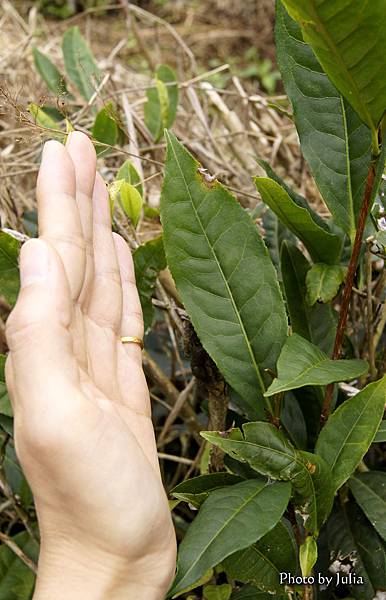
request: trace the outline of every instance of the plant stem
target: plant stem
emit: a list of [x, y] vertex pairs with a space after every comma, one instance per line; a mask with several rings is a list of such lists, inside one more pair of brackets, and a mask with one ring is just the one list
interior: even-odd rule
[[376, 371], [374, 337], [373, 312], [372, 285], [372, 270], [371, 247], [371, 243], [367, 242], [366, 253], [366, 267], [367, 307], [367, 335], [368, 353], [370, 369], [370, 375], [371, 381], [375, 380], [377, 375]]
[[[347, 319], [351, 295], [361, 247], [363, 235], [367, 218], [370, 208], [375, 177], [375, 170], [377, 159], [372, 159], [369, 167], [363, 199], [361, 208], [353, 247], [342, 297], [341, 307], [333, 351], [332, 359], [335, 360], [340, 358], [343, 340]], [[334, 386], [334, 384], [329, 384], [326, 389], [326, 392], [321, 414], [321, 426], [323, 426], [328, 417], [330, 410]]]

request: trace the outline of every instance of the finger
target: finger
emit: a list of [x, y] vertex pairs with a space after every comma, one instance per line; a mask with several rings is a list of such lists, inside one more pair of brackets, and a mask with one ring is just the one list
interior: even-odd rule
[[118, 399], [120, 394], [117, 379], [116, 351], [117, 345], [117, 338], [120, 328], [122, 305], [122, 294], [119, 270], [112, 233], [109, 201], [106, 187], [101, 176], [97, 174], [94, 187], [93, 198], [93, 237], [94, 259], [94, 274], [91, 292], [86, 306], [87, 320], [87, 336], [90, 374], [101, 391], [113, 398]]
[[[126, 242], [120, 235], [113, 233], [115, 248], [119, 266], [122, 289], [122, 301], [121, 336], [134, 336], [142, 339], [144, 334], [143, 315], [135, 279], [135, 274], [132, 256], [129, 248]], [[127, 354], [138, 362], [138, 364], [142, 364], [142, 354], [140, 346], [135, 343], [125, 343], [124, 347]]]
[[85, 242], [83, 236], [79, 213], [75, 198], [76, 190], [75, 172], [73, 163], [65, 147], [57, 141], [51, 140], [45, 144], [37, 184], [38, 213], [39, 217], [39, 234], [51, 243], [57, 251], [62, 260], [69, 283], [72, 299], [78, 300], [83, 285], [85, 270]]
[[[126, 405], [140, 415], [150, 417], [151, 413], [149, 393], [142, 367], [142, 351], [140, 346], [135, 343], [118, 344], [118, 358], [117, 363], [118, 379], [121, 383], [121, 395]], [[134, 336], [142, 339], [144, 333], [143, 316], [135, 279], [134, 265], [130, 250], [124, 239], [119, 235], [114, 233], [113, 236], [119, 265], [122, 288], [123, 303], [120, 336]], [[153, 435], [152, 427], [149, 428], [150, 439]]]
[[87, 308], [87, 314], [99, 326], [112, 329], [117, 335], [120, 328], [122, 308], [122, 293], [119, 269], [111, 227], [110, 206], [106, 187], [101, 176], [97, 173], [95, 181], [93, 196], [93, 238], [94, 260], [94, 276], [91, 293]]
[[85, 275], [82, 289], [80, 293], [79, 301], [82, 305], [87, 297], [93, 277], [93, 233], [92, 210], [92, 197], [96, 173], [96, 155], [94, 147], [92, 143], [86, 135], [78, 131], [70, 133], [67, 139], [66, 147], [67, 151], [73, 162], [75, 171], [76, 189], [76, 199], [84, 238], [86, 246], [86, 260]]
[[[10, 380], [10, 391], [16, 411], [20, 405], [26, 404], [25, 409], [37, 407], [41, 420], [49, 405], [57, 403], [58, 397], [66, 397], [70, 403], [73, 395], [67, 391], [78, 383], [78, 371], [72, 350], [72, 339], [69, 329], [72, 311], [72, 307], [69, 286], [60, 257], [47, 241], [40, 239], [32, 239], [22, 246], [20, 257], [20, 265], [21, 287], [16, 305], [6, 323], [6, 334], [12, 366], [12, 376]], [[8, 365], [7, 374], [8, 379], [10, 370]]]

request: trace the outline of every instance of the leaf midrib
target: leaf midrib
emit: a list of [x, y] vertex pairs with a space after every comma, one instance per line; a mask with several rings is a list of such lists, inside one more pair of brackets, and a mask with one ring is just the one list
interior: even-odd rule
[[258, 366], [248, 337], [242, 320], [236, 305], [233, 295], [214, 249], [206, 233], [205, 229], [196, 209], [191, 192], [190, 191], [183, 171], [181, 167], [172, 141], [168, 135], [170, 146], [173, 152], [175, 160], [185, 185], [190, 201], [192, 207], [197, 220], [200, 226], [206, 241], [211, 251], [224, 283], [229, 295], [234, 311], [236, 315], [245, 340], [252, 363], [255, 370], [262, 393], [264, 394], [266, 388]]
[[[335, 459], [331, 465], [332, 472], [336, 464], [342, 453], [348, 439], [352, 434], [352, 433], [356, 426], [359, 420], [367, 409], [367, 407], [369, 403], [378, 390], [380, 386], [377, 386], [374, 391], [368, 399], [365, 406], [363, 407], [361, 412], [358, 416], [350, 430], [348, 432], [345, 438], [343, 443], [341, 445], [339, 452], [336, 454]], [[344, 407], [344, 403], [340, 406]], [[359, 445], [358, 443], [355, 445]]]
[[208, 542], [202, 550], [200, 554], [192, 564], [178, 584], [179, 588], [184, 580], [193, 569], [213, 542], [215, 540], [216, 540], [223, 531], [229, 524], [240, 512], [244, 507], [248, 504], [260, 493], [267, 488], [271, 484], [266, 483], [263, 487], [259, 487], [248, 496], [237, 509], [236, 511], [233, 511], [229, 517], [223, 524], [219, 530], [217, 530], [216, 534], [210, 538]]
[[363, 112], [366, 116], [369, 124], [373, 130], [375, 130], [372, 118], [368, 110], [366, 103], [363, 102], [361, 95], [359, 91], [356, 83], [344, 61], [336, 45], [332, 39], [330, 35], [323, 22], [319, 16], [315, 5], [314, 0], [312, 0], [311, 5], [312, 11], [314, 15], [315, 21], [318, 23], [321, 30], [324, 35], [326, 41], [336, 59], [345, 72], [350, 81], [351, 87], [355, 90], [358, 103], [362, 108]]
[[[332, 360], [326, 356], [326, 358], [321, 359], [315, 364], [307, 368], [300, 374], [291, 380], [286, 384], [282, 384], [281, 387], [275, 388], [273, 393], [277, 393], [282, 391], [286, 391], [292, 389], [296, 389], [292, 387], [288, 389], [288, 385], [294, 385], [292, 384], [307, 375], [311, 371], [320, 367], [324, 363], [329, 363], [336, 364], [343, 361], [337, 360]], [[307, 383], [302, 385], [324, 385], [317, 382], [313, 382], [311, 383]], [[353, 377], [351, 375], [347, 377]]]
[[[279, 455], [285, 456], [290, 458], [296, 465], [301, 467], [307, 475], [312, 487], [313, 493], [313, 501], [315, 509], [316, 523], [317, 521], [317, 512], [316, 493], [314, 483], [311, 474], [302, 459], [298, 458], [296, 454], [296, 450], [294, 450], [294, 455], [285, 452], [268, 446], [264, 446], [255, 442], [251, 442], [245, 439], [243, 440], [229, 440], [230, 442], [238, 444], [239, 443], [248, 445], [253, 447], [253, 446], [267, 451], [268, 450]], [[292, 481], [296, 480], [296, 474], [294, 477], [287, 480], [282, 479], [281, 481]]]

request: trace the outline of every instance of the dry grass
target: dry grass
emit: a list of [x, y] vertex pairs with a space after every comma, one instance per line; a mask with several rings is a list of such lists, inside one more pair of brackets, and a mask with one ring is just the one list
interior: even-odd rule
[[[148, 160], [163, 161], [164, 143], [154, 144], [144, 123], [143, 112], [146, 90], [151, 84], [151, 74], [156, 64], [166, 62], [175, 68], [179, 76], [181, 97], [174, 130], [208, 170], [233, 189], [241, 203], [248, 206], [256, 204], [256, 194], [250, 178], [259, 171], [253, 156], [263, 157], [291, 183], [310, 196], [311, 201], [318, 201], [318, 196], [299, 153], [297, 137], [291, 121], [266, 105], [271, 100], [286, 105], [283, 97], [267, 98], [252, 80], [230, 79], [225, 89], [210, 89], [213, 76], [206, 72], [215, 47], [217, 59], [224, 59], [255, 43], [267, 48], [266, 54], [272, 55], [272, 1], [246, 2], [241, 9], [231, 2], [213, 2], [209, 11], [207, 2], [190, 3], [176, 2], [171, 10], [168, 4], [159, 11], [159, 16], [138, 7], [103, 12], [90, 11], [63, 22], [45, 20], [28, 2], [12, 3], [8, 0], [0, 2], [0, 70], [2, 94], [0, 100], [0, 213], [3, 225], [23, 231], [22, 215], [25, 210], [33, 210], [35, 205], [34, 186], [42, 144], [47, 135], [36, 127], [26, 109], [29, 102], [55, 105], [58, 100], [47, 95], [47, 89], [34, 69], [31, 48], [35, 44], [63, 69], [60, 45], [63, 33], [68, 26], [77, 24], [87, 38], [105, 75], [103, 84], [93, 100], [93, 106], [100, 108], [111, 98], [116, 103], [127, 130], [131, 129], [132, 142], [99, 161], [99, 167], [106, 180], [111, 179], [128, 152], [141, 155], [137, 164], [142, 171], [149, 203], [157, 206], [161, 181], [161, 168]], [[87, 108], [77, 99], [64, 109], [76, 127], [89, 132], [94, 118], [91, 106]], [[139, 237], [148, 232], [152, 225], [144, 221], [139, 231]], [[224, 73], [229, 69], [225, 63], [216, 68]]]

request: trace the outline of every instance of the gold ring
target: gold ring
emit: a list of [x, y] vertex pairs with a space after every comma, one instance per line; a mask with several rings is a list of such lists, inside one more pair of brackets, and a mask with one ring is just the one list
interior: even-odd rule
[[134, 336], [124, 336], [120, 338], [120, 341], [123, 343], [134, 343], [138, 344], [143, 350], [143, 342], [141, 338]]

